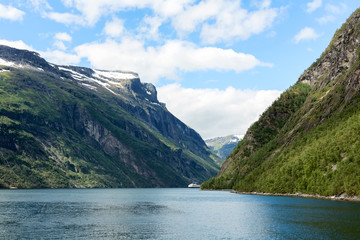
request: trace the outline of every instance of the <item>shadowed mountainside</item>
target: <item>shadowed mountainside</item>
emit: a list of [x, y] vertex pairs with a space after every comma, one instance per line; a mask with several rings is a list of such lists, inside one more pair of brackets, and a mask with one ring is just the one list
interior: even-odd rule
[[218, 169], [218, 157], [211, 153], [198, 133], [187, 126], [169, 112], [163, 103], [158, 102], [156, 88], [150, 83], [141, 83], [137, 74], [130, 72], [95, 70], [88, 68], [72, 66], [58, 66], [47, 62], [36, 53], [0, 45], [0, 187], [36, 188], [41, 187], [182, 187], [194, 181], [201, 182], [215, 175]]

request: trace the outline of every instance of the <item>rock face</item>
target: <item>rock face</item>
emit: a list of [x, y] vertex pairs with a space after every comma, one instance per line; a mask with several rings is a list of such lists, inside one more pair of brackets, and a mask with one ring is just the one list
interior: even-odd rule
[[0, 47], [0, 187], [136, 187], [183, 187], [192, 182], [201, 182], [215, 175], [219, 167], [217, 163], [218, 159], [206, 146], [200, 135], [173, 116], [157, 98], [156, 88], [151, 83], [142, 83], [136, 73], [131, 72], [96, 70], [88, 68], [72, 66], [58, 66], [47, 62], [36, 53], [4, 46]]
[[301, 75], [296, 84], [283, 93], [262, 115], [248, 130], [242, 141], [238, 144], [222, 166], [217, 176], [203, 184], [202, 188], [232, 188], [240, 191], [280, 193], [299, 193], [329, 195], [340, 195], [345, 193], [350, 196], [359, 196], [360, 192], [360, 140], [359, 136], [360, 120], [360, 11], [358, 8], [335, 34], [329, 45], [319, 59], [315, 62]]

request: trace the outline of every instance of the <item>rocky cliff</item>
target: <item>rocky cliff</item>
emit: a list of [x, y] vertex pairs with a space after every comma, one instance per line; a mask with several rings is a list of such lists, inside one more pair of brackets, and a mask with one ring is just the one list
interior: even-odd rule
[[206, 146], [200, 135], [173, 116], [157, 98], [156, 88], [151, 84], [141, 82], [138, 75], [132, 72], [98, 70], [74, 66], [59, 66], [47, 62], [36, 53], [0, 45], [0, 187], [151, 187], [180, 187], [194, 181], [203, 181], [216, 174], [218, 169], [217, 158]]
[[305, 193], [310, 194], [359, 196], [360, 192], [360, 92], [360, 11], [358, 8], [335, 34], [329, 45], [317, 61], [312, 64], [299, 78], [296, 84], [283, 93], [261, 116], [248, 130], [244, 138], [229, 156], [216, 177], [203, 184], [202, 188], [230, 188], [242, 191], [249, 191], [279, 193]]

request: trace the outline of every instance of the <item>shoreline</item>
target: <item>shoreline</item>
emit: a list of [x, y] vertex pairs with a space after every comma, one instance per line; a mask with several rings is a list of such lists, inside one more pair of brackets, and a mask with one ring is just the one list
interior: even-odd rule
[[295, 197], [310, 198], [328, 200], [339, 201], [358, 202], [360, 203], [360, 198], [355, 196], [354, 197], [350, 197], [344, 194], [343, 194], [339, 196], [326, 196], [309, 194], [295, 193], [294, 194], [288, 193], [273, 193], [253, 192], [245, 192], [233, 190], [231, 190], [231, 193], [241, 194], [248, 195], [253, 195], [272, 196], [280, 196]]

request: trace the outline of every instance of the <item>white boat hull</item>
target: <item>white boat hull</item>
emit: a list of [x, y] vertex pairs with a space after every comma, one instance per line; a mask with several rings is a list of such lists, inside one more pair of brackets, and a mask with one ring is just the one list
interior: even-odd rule
[[200, 185], [193, 183], [192, 183], [188, 185], [188, 188], [200, 188]]

